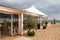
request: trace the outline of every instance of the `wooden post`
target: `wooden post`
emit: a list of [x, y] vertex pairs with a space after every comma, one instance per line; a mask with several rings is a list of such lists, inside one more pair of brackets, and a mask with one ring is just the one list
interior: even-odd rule
[[18, 29], [19, 27], [18, 32], [20, 35], [23, 35], [23, 14], [19, 14], [19, 26]]
[[41, 17], [39, 17], [39, 23], [41, 23]]
[[23, 12], [21, 15], [21, 35], [23, 35]]
[[13, 37], [13, 15], [11, 13], [11, 34]]
[[38, 16], [38, 23], [40, 23], [40, 18]]
[[21, 17], [20, 16], [22, 15], [18, 14], [18, 34], [20, 34], [20, 28], [21, 30], [20, 25], [21, 27], [20, 22]]

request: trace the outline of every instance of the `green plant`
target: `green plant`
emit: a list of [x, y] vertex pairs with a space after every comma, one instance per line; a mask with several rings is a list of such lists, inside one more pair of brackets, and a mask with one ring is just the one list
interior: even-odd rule
[[35, 23], [32, 16], [28, 16], [27, 19], [26, 23], [27, 25], [28, 30], [29, 28], [29, 31], [34, 28], [35, 24]]
[[56, 24], [56, 20], [54, 18], [53, 20], [53, 24]]
[[45, 20], [45, 24], [48, 24], [47, 20], [46, 22]]
[[28, 25], [26, 25], [28, 29], [28, 33], [27, 31], [28, 37], [30, 35], [34, 35], [35, 33], [36, 32], [32, 31], [29, 30], [34, 29], [35, 25], [35, 23], [32, 16], [28, 16], [27, 19], [26, 24]]
[[35, 31], [29, 31], [27, 32], [28, 36], [34, 36], [35, 35]]

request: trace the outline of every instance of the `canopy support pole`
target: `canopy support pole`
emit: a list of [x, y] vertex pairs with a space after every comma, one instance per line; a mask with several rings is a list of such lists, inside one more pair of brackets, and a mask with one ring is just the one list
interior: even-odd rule
[[11, 13], [11, 34], [13, 37], [13, 15]]
[[23, 35], [23, 13], [18, 15], [19, 19], [19, 21], [18, 25], [19, 25], [18, 29], [18, 33], [21, 35]]

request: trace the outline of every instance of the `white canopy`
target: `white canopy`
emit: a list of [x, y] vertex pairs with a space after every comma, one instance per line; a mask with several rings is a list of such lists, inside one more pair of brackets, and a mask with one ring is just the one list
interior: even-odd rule
[[32, 13], [45, 16], [48, 16], [34, 7], [36, 6], [33, 6], [27, 9], [23, 9], [25, 10]]

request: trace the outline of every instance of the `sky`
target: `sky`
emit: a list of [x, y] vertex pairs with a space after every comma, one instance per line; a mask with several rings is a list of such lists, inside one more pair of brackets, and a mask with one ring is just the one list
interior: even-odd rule
[[3, 5], [15, 8], [20, 9], [26, 9], [32, 6], [33, 5], [39, 10], [46, 14], [51, 18], [48, 19], [55, 19], [60, 20], [60, 0], [0, 0], [0, 4]]

